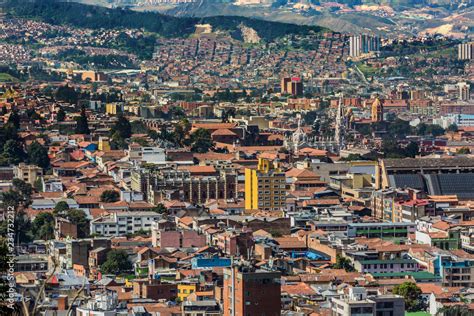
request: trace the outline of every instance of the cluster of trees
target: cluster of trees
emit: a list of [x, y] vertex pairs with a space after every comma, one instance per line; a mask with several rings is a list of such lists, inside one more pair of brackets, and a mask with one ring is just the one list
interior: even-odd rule
[[187, 93], [173, 92], [175, 93], [170, 93], [169, 96], [172, 101], [186, 101], [190, 102], [197, 101], [201, 101], [202, 99], [202, 94], [200, 93], [195, 92], [191, 93]]
[[132, 134], [132, 127], [129, 121], [122, 113], [117, 114], [118, 121], [112, 127], [110, 131], [111, 147], [114, 149], [126, 149], [128, 146], [126, 140], [130, 138]]
[[420, 298], [420, 296], [422, 293], [421, 289], [413, 282], [404, 282], [403, 284], [397, 285], [393, 288], [393, 294], [402, 296], [405, 301], [405, 307], [408, 312], [414, 312], [422, 310], [424, 308], [423, 303]]
[[130, 53], [134, 54], [140, 59], [151, 59], [153, 55], [155, 49], [156, 39], [154, 35], [140, 35], [132, 37], [126, 33], [122, 32], [110, 43], [112, 47], [125, 50]]
[[446, 39], [435, 39], [408, 41], [404, 39], [395, 41], [390, 45], [384, 46], [382, 51], [385, 56], [404, 56], [421, 53], [422, 52], [426, 53], [427, 52], [440, 51], [449, 47], [455, 47], [459, 42], [458, 40]]
[[85, 107], [83, 106], [81, 109], [80, 117], [76, 118], [76, 124], [75, 133], [78, 134], [90, 134], [90, 130], [89, 128], [87, 116]]
[[[14, 233], [15, 242], [20, 243], [25, 243], [29, 242], [35, 238], [44, 239], [43, 237], [52, 237], [54, 229], [54, 220], [51, 214], [38, 216], [34, 219], [36, 220], [32, 223], [23, 210], [31, 204], [31, 196], [33, 192], [32, 185], [16, 178], [12, 182], [12, 187], [9, 191], [1, 193], [2, 207], [4, 209], [11, 206], [15, 211], [15, 217], [14, 222], [15, 228]], [[0, 223], [0, 235], [6, 236], [8, 231], [8, 221], [4, 221]]]
[[211, 99], [215, 101], [236, 103], [239, 99], [243, 98], [245, 99], [249, 97], [245, 89], [240, 92], [231, 92], [228, 88], [224, 90], [216, 92], [212, 98]]
[[334, 136], [334, 128], [332, 128], [333, 121], [325, 114], [318, 111], [310, 111], [305, 115], [304, 119], [308, 124], [312, 123], [312, 131], [311, 136], [318, 137], [325, 137], [325, 138]]
[[[419, 148], [418, 144], [414, 142], [409, 142], [406, 146], [402, 146], [397, 142], [409, 135], [437, 137], [445, 134], [446, 130], [440, 126], [435, 124], [429, 124], [421, 123], [414, 127], [410, 125], [408, 121], [405, 121], [398, 118], [393, 118], [387, 121], [374, 123], [370, 125], [364, 125], [357, 128], [359, 132], [366, 136], [370, 136], [373, 131], [385, 131], [386, 134], [383, 139], [382, 150], [384, 157], [389, 158], [395, 158], [414, 157], [419, 154]], [[455, 125], [448, 127], [447, 131], [453, 131], [457, 130], [457, 128]]]
[[79, 209], [71, 209], [68, 204], [64, 201], [59, 201], [56, 205], [53, 211], [54, 217], [60, 217], [64, 218], [68, 220], [73, 224], [77, 225], [78, 238], [86, 238], [89, 234], [89, 221], [85, 212]]
[[58, 53], [57, 57], [61, 60], [75, 62], [81, 65], [93, 65], [97, 69], [115, 69], [130, 68], [134, 66], [134, 62], [127, 56], [121, 55], [88, 55], [85, 51], [78, 49], [69, 49]]
[[[190, 135], [191, 123], [185, 118], [185, 114], [183, 109], [179, 107], [172, 107], [167, 114], [174, 119], [180, 119], [180, 121], [174, 125], [173, 131], [169, 131], [167, 127], [163, 125], [160, 132], [150, 130], [140, 122], [136, 122], [130, 123], [128, 119], [121, 112], [117, 116], [117, 121], [111, 129], [110, 133], [111, 145], [112, 149], [124, 149], [128, 147], [127, 140], [131, 138], [132, 133], [147, 133], [149, 137], [155, 140], [160, 139], [178, 146], [191, 146], [192, 150], [196, 152], [207, 152], [213, 145], [209, 131], [204, 129], [198, 129]], [[86, 112], [83, 106], [80, 116], [76, 120], [76, 127], [75, 132], [79, 134], [90, 134]], [[142, 140], [134, 140], [140, 143]]]
[[23, 139], [19, 136], [18, 131], [20, 124], [20, 116], [17, 111], [13, 110], [10, 115], [7, 124], [0, 128], [0, 164], [1, 166], [16, 164], [23, 162], [34, 164], [46, 169], [50, 167], [50, 162], [47, 149], [37, 141], [35, 141], [28, 146], [26, 146]]
[[194, 152], [201, 153], [205, 153], [209, 151], [213, 146], [213, 141], [212, 143], [211, 135], [209, 131], [205, 129], [199, 128], [191, 134], [190, 138], [191, 146], [191, 150]]
[[106, 190], [101, 194], [100, 199], [102, 202], [109, 203], [117, 202], [119, 200], [120, 196], [119, 192], [118, 192], [115, 190]]
[[72, 87], [66, 84], [66, 85], [58, 87], [56, 91], [54, 96], [56, 100], [66, 102], [72, 104], [77, 104], [78, 101], [80, 97], [80, 92], [77, 91]]
[[384, 138], [382, 145], [382, 151], [385, 158], [402, 158], [409, 157], [413, 158], [419, 154], [419, 148], [418, 144], [414, 142], [410, 142], [409, 144], [404, 147], [400, 146], [396, 140], [391, 138]]
[[336, 263], [332, 266], [336, 269], [343, 269], [347, 271], [347, 272], [351, 272], [355, 271], [354, 267], [352, 266], [351, 261], [347, 258], [343, 256], [338, 254], [336, 257]]
[[108, 103], [109, 102], [117, 102], [121, 101], [121, 96], [120, 91], [113, 89], [107, 92], [96, 93], [97, 87], [97, 83], [92, 83], [92, 92], [87, 92], [76, 89], [72, 87], [67, 84], [62, 86], [55, 90], [50, 86], [46, 87], [42, 92], [53, 97], [56, 100], [66, 102], [74, 105], [78, 104], [79, 100], [96, 100]]
[[108, 252], [106, 261], [101, 265], [100, 269], [102, 273], [107, 274], [112, 274], [117, 275], [125, 273], [131, 271], [133, 267], [131, 261], [129, 260], [127, 252], [123, 250], [119, 249], [120, 250], [112, 250]]
[[[443, 135], [446, 131], [442, 127], [436, 124], [432, 124], [420, 123], [415, 127], [411, 126], [409, 122], [398, 118], [390, 118], [386, 121], [374, 123], [370, 125], [365, 125], [358, 127], [358, 131], [364, 135], [368, 136], [374, 131], [385, 131], [388, 137], [400, 139], [405, 137], [409, 135], [426, 136], [430, 136], [435, 137]], [[455, 126], [452, 126], [451, 129], [455, 129]]]

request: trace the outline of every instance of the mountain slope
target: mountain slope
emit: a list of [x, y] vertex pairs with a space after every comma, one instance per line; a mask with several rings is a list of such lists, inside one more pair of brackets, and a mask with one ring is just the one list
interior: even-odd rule
[[143, 29], [147, 31], [156, 33], [164, 37], [185, 37], [194, 33], [196, 24], [210, 24], [214, 30], [226, 31], [236, 37], [240, 37], [240, 25], [242, 24], [255, 30], [262, 39], [269, 41], [287, 34], [307, 34], [313, 32], [327, 31], [327, 29], [317, 26], [311, 26], [274, 22], [244, 17], [232, 16], [217, 16], [200, 18], [190, 17], [173, 17], [154, 12], [139, 12], [126, 9], [111, 9], [103, 7], [86, 5], [78, 3], [49, 0], [41, 0], [26, 2], [19, 0], [12, 0], [7, 7], [7, 13], [12, 16], [24, 18], [38, 19], [51, 24], [60, 25], [72, 25], [78, 27], [97, 29], [102, 28], [128, 28]]
[[234, 15], [285, 23], [292, 23], [302, 25], [315, 25], [327, 28], [337, 32], [346, 33], [365, 33], [369, 32], [383, 34], [384, 32], [379, 30], [393, 26], [393, 22], [388, 19], [368, 14], [355, 12], [342, 15], [338, 15], [327, 12], [321, 12], [314, 10], [304, 11], [292, 10], [281, 7], [277, 8], [268, 6], [242, 6], [229, 3], [220, 3], [213, 0], [198, 0], [198, 1], [179, 5], [161, 12], [168, 15], [182, 17], [204, 17], [217, 15], [221, 16]]

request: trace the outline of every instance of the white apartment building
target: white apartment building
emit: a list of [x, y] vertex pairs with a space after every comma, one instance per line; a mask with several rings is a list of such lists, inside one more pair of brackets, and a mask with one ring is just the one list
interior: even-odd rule
[[90, 222], [90, 230], [91, 234], [97, 234], [103, 236], [118, 236], [128, 234], [132, 234], [142, 230], [148, 231], [151, 230], [152, 223], [162, 218], [161, 215], [155, 212], [149, 211], [143, 211], [141, 212], [116, 212], [103, 217], [96, 218]]
[[155, 147], [143, 147], [137, 144], [131, 144], [128, 151], [128, 156], [129, 160], [147, 163], [162, 163], [166, 162], [165, 148]]

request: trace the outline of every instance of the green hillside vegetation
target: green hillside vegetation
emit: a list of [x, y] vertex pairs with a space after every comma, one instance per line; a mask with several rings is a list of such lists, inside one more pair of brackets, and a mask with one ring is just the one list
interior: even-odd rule
[[11, 75], [7, 73], [0, 73], [0, 82], [18, 82], [19, 80]]
[[174, 17], [152, 12], [138, 12], [123, 8], [113, 9], [70, 2], [60, 2], [52, 0], [41, 0], [27, 2], [20, 0], [11, 0], [7, 8], [8, 14], [18, 17], [40, 20], [55, 25], [71, 25], [76, 27], [96, 29], [103, 28], [107, 29], [118, 28], [124, 28], [143, 29], [157, 34], [164, 37], [186, 37], [194, 33], [196, 24], [211, 24], [214, 30], [228, 31], [234, 37], [239, 39], [241, 35], [238, 26], [243, 24], [256, 30], [260, 37], [267, 42], [288, 34], [306, 34], [312, 32], [326, 31], [326, 29], [316, 26], [303, 26], [291, 24], [267, 21], [243, 17], [227, 16], [220, 16], [200, 18], [189, 17], [183, 18]]
[[364, 63], [358, 63], [357, 66], [362, 73], [363, 73], [366, 78], [374, 76], [379, 74], [380, 72], [380, 70], [379, 69], [372, 66], [368, 65]]
[[415, 55], [422, 56], [438, 57], [443, 56], [451, 56], [455, 57], [456, 51], [456, 46], [459, 42], [459, 40], [444, 39], [440, 40], [434, 39], [430, 39], [425, 41], [417, 41], [409, 42], [404, 40], [400, 41], [397, 41], [390, 45], [386, 46], [382, 48], [383, 55], [386, 57], [391, 56], [417, 56]]

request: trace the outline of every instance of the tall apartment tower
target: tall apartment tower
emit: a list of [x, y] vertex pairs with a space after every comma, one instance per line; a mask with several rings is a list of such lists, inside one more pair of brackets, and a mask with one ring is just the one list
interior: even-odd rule
[[353, 57], [359, 57], [361, 54], [361, 46], [362, 48], [361, 41], [361, 36], [351, 36], [349, 39], [350, 56]]
[[376, 36], [366, 35], [354, 35], [349, 38], [349, 43], [350, 53], [349, 51], [351, 57], [358, 57], [362, 55], [362, 54], [366, 54], [370, 52], [375, 52], [380, 50], [380, 38]]
[[281, 93], [284, 94], [290, 94], [294, 96], [299, 96], [303, 95], [303, 82], [301, 78], [299, 77], [286, 77], [281, 79]]
[[273, 272], [261, 270], [253, 270], [247, 267], [232, 267], [224, 269], [224, 275], [223, 298], [224, 307], [223, 316], [245, 316], [249, 315], [254, 316], [279, 316], [281, 313], [281, 287], [280, 282], [281, 276], [280, 272]]
[[257, 170], [248, 168], [245, 169], [245, 210], [266, 210], [270, 211], [275, 210], [279, 210], [285, 207], [286, 203], [286, 177], [284, 172], [280, 170], [277, 164], [272, 162], [267, 159], [259, 158]]
[[458, 44], [458, 59], [461, 60], [469, 60], [474, 59], [474, 42], [470, 42], [468, 43], [464, 43]]

